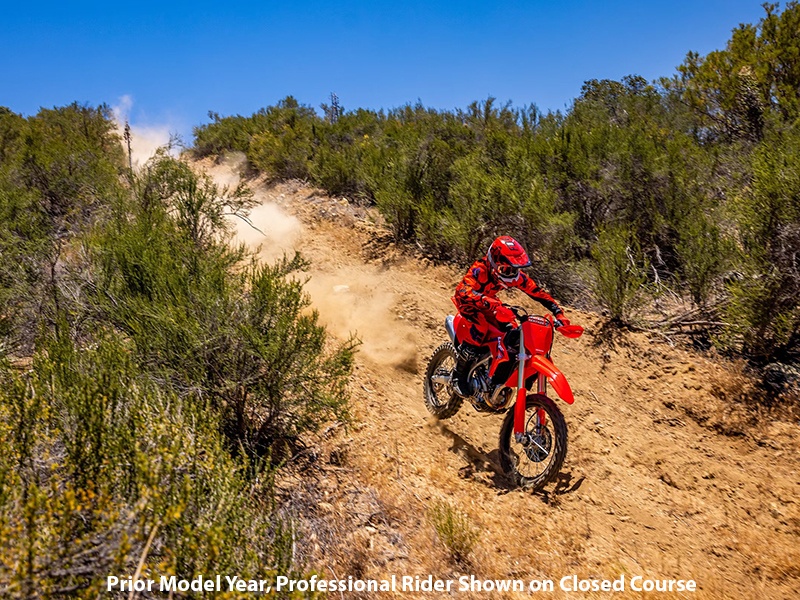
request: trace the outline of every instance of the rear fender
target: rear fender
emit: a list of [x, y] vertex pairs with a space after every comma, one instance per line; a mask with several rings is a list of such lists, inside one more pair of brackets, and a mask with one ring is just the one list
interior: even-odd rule
[[[467, 342], [476, 346], [481, 346], [485, 333], [477, 325], [464, 318], [461, 314], [457, 314], [453, 319], [452, 323], [453, 331], [455, 338], [454, 345], [458, 346], [461, 342]], [[451, 335], [446, 321], [445, 326], [448, 331], [448, 335]]]
[[454, 346], [458, 346], [458, 341], [456, 336], [455, 325], [455, 317], [451, 315], [448, 315], [445, 320], [445, 328], [450, 339]]

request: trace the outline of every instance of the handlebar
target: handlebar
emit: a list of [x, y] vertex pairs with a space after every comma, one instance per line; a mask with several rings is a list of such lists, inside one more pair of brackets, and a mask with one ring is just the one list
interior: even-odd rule
[[[566, 337], [571, 338], [576, 338], [581, 336], [584, 331], [584, 327], [577, 325], [564, 325], [558, 326], [556, 325], [559, 321], [550, 315], [546, 315], [543, 319], [547, 321], [554, 329]], [[513, 305], [506, 305], [508, 309], [512, 311], [517, 319], [522, 323], [529, 321], [531, 317], [525, 307]]]

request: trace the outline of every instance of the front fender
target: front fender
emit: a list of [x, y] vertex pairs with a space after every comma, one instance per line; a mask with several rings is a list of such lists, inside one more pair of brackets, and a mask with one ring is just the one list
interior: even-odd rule
[[529, 359], [526, 369], [526, 379], [536, 372], [544, 374], [550, 382], [557, 393], [566, 403], [573, 404], [574, 398], [572, 391], [563, 373], [549, 360], [543, 356], [539, 355], [535, 355]]

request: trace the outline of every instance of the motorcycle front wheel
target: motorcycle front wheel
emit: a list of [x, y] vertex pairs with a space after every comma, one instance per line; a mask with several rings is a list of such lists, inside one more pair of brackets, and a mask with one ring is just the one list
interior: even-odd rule
[[[556, 478], [563, 464], [567, 450], [567, 429], [564, 417], [557, 405], [549, 397], [539, 394], [531, 394], [526, 398], [525, 428], [521, 439], [517, 440], [514, 431], [514, 407], [510, 408], [506, 414], [500, 433], [499, 445], [501, 466], [506, 475], [516, 484], [527, 489], [538, 490]], [[545, 418], [540, 420], [539, 410], [543, 410]]]
[[453, 344], [448, 342], [443, 344], [436, 349], [430, 359], [426, 371], [424, 385], [424, 396], [426, 409], [439, 419], [446, 419], [452, 417], [461, 407], [463, 400], [454, 390], [451, 382], [456, 363], [456, 352]]

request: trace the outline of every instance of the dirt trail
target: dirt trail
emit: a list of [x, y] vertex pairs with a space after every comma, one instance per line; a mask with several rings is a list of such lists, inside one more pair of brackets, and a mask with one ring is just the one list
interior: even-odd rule
[[[727, 374], [711, 361], [643, 335], [629, 335], [612, 345], [604, 342], [597, 316], [567, 309], [572, 321], [584, 325], [588, 333], [578, 340], [557, 339], [552, 356], [572, 384], [577, 401], [571, 407], [559, 401], [569, 428], [569, 450], [559, 483], [542, 495], [511, 489], [497, 471], [497, 437], [502, 417], [480, 415], [467, 405], [450, 421], [434, 423], [422, 405], [422, 371], [432, 350], [447, 338], [441, 322], [453, 308], [449, 298], [462, 273], [396, 252], [367, 212], [298, 185], [256, 186], [264, 206], [253, 214], [254, 224], [268, 234], [266, 239], [240, 228], [249, 244], [263, 242], [267, 259], [298, 248], [311, 263], [307, 288], [322, 319], [340, 339], [355, 331], [363, 342], [351, 388], [357, 426], [336, 429], [323, 442], [324, 453], [312, 464], [286, 481], [287, 494], [304, 516], [308, 546], [304, 552], [326, 576], [383, 579], [393, 574], [452, 579], [471, 574], [480, 579], [552, 579], [556, 591], [537, 595], [550, 598], [611, 596], [603, 593], [569, 594], [558, 589], [561, 577], [613, 579], [638, 575], [653, 579], [695, 579], [698, 593], [613, 594], [617, 597], [800, 598], [800, 479], [797, 422], [768, 422], [755, 426], [710, 394], [713, 386], [725, 385]], [[446, 500], [466, 513], [481, 534], [468, 563], [453, 563], [436, 537], [427, 512], [436, 500]], [[523, 597], [519, 594], [459, 593], [460, 597]], [[540, 309], [518, 295], [513, 301]], [[224, 176], [225, 167], [213, 167], [214, 176]]]

